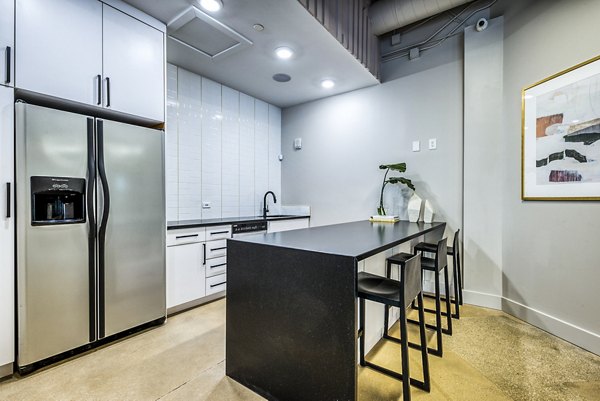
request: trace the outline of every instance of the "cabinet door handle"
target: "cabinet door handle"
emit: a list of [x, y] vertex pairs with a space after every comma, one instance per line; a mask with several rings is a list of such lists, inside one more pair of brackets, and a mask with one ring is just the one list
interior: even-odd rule
[[228, 247], [219, 247], [217, 248], [211, 248], [210, 251], [212, 252], [214, 251], [226, 249]]
[[213, 235], [226, 234], [230, 232], [227, 230], [225, 231], [212, 232], [210, 233], [211, 237]]
[[210, 285], [210, 288], [213, 288], [221, 285], [226, 284], [226, 282], [223, 282], [219, 283]]
[[107, 95], [106, 107], [110, 107], [110, 78], [108, 77], [106, 77], [106, 97]]
[[6, 49], [5, 62], [6, 60], [6, 75], [5, 84], [9, 84], [11, 81], [11, 54], [12, 50], [10, 46], [7, 46]]
[[6, 218], [10, 218], [11, 216], [11, 184], [12, 183], [8, 182], [6, 184], [7, 193], [6, 202]]
[[203, 243], [203, 265], [206, 265], [206, 243]]
[[226, 266], [226, 263], [221, 263], [223, 264], [219, 264], [210, 266], [211, 269], [219, 267]]
[[189, 234], [191, 235], [186, 235], [176, 236], [176, 239], [189, 238], [199, 237], [198, 236], [198, 234]]
[[97, 105], [101, 105], [101, 101], [102, 85], [102, 79], [100, 74], [98, 74], [96, 78], [97, 78]]

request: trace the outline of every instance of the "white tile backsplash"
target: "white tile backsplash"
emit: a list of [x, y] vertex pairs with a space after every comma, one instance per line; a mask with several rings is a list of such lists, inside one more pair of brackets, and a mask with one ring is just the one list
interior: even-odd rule
[[[167, 77], [166, 167], [167, 207], [168, 220], [178, 220], [246, 216], [262, 214], [263, 194], [270, 189], [280, 198], [281, 194], [281, 165], [277, 157], [281, 152], [281, 110], [277, 107], [170, 64], [168, 64]], [[276, 214], [280, 208], [269, 200], [271, 214]], [[211, 203], [210, 209], [202, 209], [202, 201]]]

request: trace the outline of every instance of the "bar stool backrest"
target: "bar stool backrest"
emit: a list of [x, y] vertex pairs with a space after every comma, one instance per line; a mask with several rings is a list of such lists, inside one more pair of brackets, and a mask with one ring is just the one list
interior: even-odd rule
[[418, 254], [407, 260], [403, 268], [401, 268], [401, 293], [403, 296], [405, 309], [407, 308], [422, 290], [422, 280], [421, 259], [421, 255]]
[[437, 245], [436, 262], [436, 269], [438, 272], [447, 267], [447, 238], [444, 238], [439, 241]]

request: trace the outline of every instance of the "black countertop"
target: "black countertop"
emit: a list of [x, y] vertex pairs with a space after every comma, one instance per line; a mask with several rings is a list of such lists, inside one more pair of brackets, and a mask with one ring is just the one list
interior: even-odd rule
[[413, 223], [406, 221], [400, 221], [396, 223], [375, 223], [367, 220], [347, 223], [301, 229], [290, 231], [258, 235], [233, 239], [230, 241], [240, 241], [273, 246], [311, 251], [329, 254], [354, 257], [361, 260], [397, 245], [438, 229], [443, 229], [446, 223], [442, 222], [425, 223], [421, 222]]
[[[259, 222], [264, 221], [263, 216], [249, 216], [247, 217], [235, 217], [227, 218], [205, 219], [174, 221], [167, 221], [167, 230], [213, 226], [252, 222]], [[276, 215], [274, 216], [267, 216], [267, 221], [299, 219], [306, 218], [310, 218], [310, 215]]]

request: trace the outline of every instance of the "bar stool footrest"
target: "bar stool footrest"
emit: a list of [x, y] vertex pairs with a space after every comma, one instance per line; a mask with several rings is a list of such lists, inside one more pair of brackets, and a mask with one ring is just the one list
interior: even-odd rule
[[[392, 377], [399, 380], [403, 380], [403, 376], [402, 374], [380, 366], [365, 360], [365, 366]], [[423, 382], [413, 378], [409, 378], [410, 385], [430, 393], [430, 388]]]

